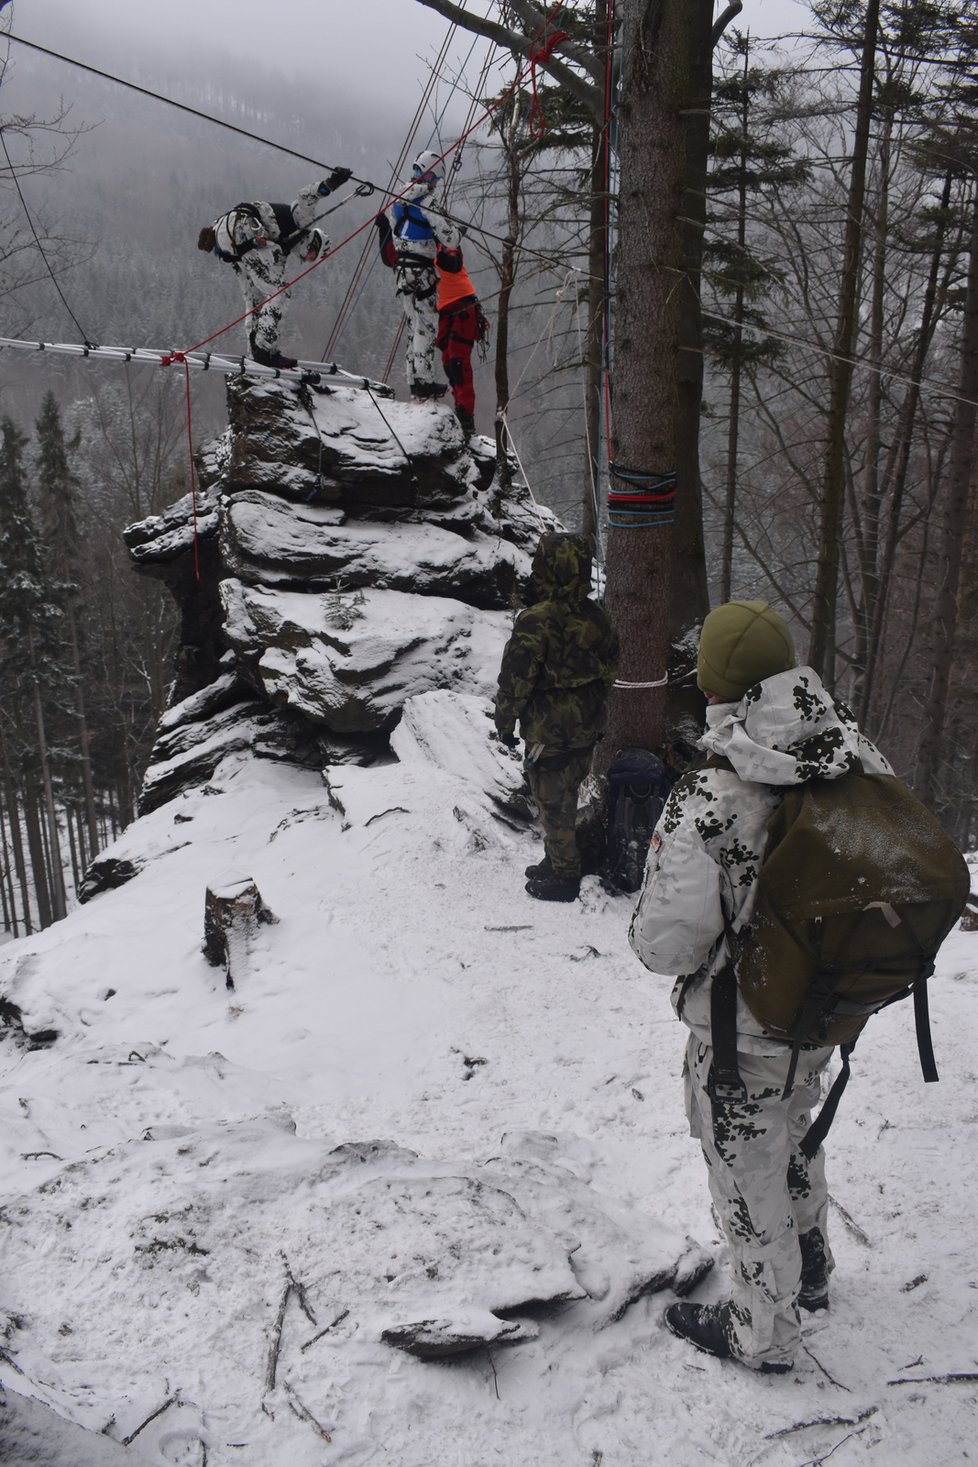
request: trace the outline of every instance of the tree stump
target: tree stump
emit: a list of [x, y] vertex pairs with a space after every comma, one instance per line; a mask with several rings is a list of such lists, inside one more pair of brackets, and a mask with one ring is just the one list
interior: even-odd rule
[[206, 889], [203, 952], [210, 965], [224, 967], [227, 989], [235, 989], [235, 975], [239, 976], [246, 961], [251, 941], [259, 925], [274, 923], [278, 920], [264, 902], [253, 879], [246, 877]]

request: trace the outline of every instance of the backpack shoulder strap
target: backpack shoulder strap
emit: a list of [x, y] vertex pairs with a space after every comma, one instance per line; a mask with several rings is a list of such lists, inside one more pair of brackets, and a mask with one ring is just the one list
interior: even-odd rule
[[713, 1104], [742, 1103], [747, 1099], [746, 1087], [740, 1074], [737, 1058], [737, 1033], [736, 1029], [737, 985], [732, 959], [728, 958], [722, 969], [713, 977], [711, 989], [711, 1038], [713, 1058], [707, 1085], [708, 1094]]

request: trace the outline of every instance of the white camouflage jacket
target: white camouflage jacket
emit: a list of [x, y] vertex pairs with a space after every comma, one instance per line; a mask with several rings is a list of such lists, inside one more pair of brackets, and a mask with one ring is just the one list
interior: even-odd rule
[[[893, 772], [884, 757], [860, 733], [846, 705], [833, 700], [812, 668], [801, 666], [755, 684], [739, 703], [709, 706], [702, 748], [727, 758], [734, 770], [703, 768], [690, 771], [675, 786], [654, 833], [642, 889], [629, 932], [630, 945], [646, 967], [659, 974], [680, 976], [673, 990], [673, 1004], [683, 1021], [706, 1043], [710, 1044], [710, 982], [725, 958], [724, 914], [737, 931], [750, 919], [757, 871], [763, 856], [767, 823], [785, 788], [815, 777], [838, 778], [860, 760], [867, 772]], [[738, 995], [738, 1048], [750, 1053], [782, 1054], [783, 1043], [768, 1038]]]

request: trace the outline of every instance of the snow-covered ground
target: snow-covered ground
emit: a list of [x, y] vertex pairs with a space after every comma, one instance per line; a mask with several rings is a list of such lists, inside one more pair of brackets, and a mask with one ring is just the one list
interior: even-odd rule
[[[590, 876], [576, 905], [534, 903], [523, 891], [523, 866], [539, 855], [537, 835], [501, 818], [484, 791], [511, 776], [479, 699], [434, 692], [417, 699], [394, 739], [400, 763], [314, 774], [232, 753], [209, 783], [136, 822], [117, 848], [146, 862], [140, 874], [40, 935], [2, 947], [0, 993], [20, 1008], [27, 1032], [58, 1031], [53, 1045], [27, 1051], [9, 1037], [0, 1046], [0, 1305], [1, 1461], [6, 1464], [303, 1467], [384, 1463], [397, 1467], [650, 1467], [944, 1464], [974, 1457], [978, 1362], [975, 1163], [978, 935], [956, 931], [946, 943], [931, 990], [940, 1085], [920, 1082], [910, 1010], [891, 1009], [867, 1030], [828, 1150], [836, 1270], [830, 1314], [806, 1321], [804, 1347], [789, 1377], [763, 1377], [695, 1353], [661, 1326], [669, 1290], [624, 1303], [649, 1269], [685, 1267], [706, 1248], [717, 1264], [693, 1296], [721, 1298], [724, 1264], [697, 1145], [686, 1135], [679, 1074], [685, 1034], [668, 1007], [669, 981], [646, 974], [626, 946], [631, 898], [610, 895]], [[201, 953], [205, 889], [252, 876], [278, 923], [260, 927], [230, 989]], [[497, 1341], [450, 1363], [420, 1361], [382, 1339], [383, 1332], [422, 1319]], [[506, 1317], [507, 1306], [539, 1296], [565, 1298], [562, 1305]]]

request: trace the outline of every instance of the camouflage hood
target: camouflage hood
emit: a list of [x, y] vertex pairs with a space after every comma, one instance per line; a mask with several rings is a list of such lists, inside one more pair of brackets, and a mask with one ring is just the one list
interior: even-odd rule
[[853, 767], [860, 756], [860, 737], [854, 718], [844, 704], [833, 700], [812, 667], [797, 667], [770, 677], [752, 687], [738, 703], [713, 705], [707, 709], [707, 727], [701, 742], [708, 751], [727, 757], [740, 778], [765, 785], [792, 786], [814, 777], [837, 778]]
[[528, 606], [551, 600], [578, 603], [587, 598], [591, 588], [591, 553], [583, 536], [573, 534], [550, 532], [543, 535], [538, 543], [524, 595], [524, 603]]

